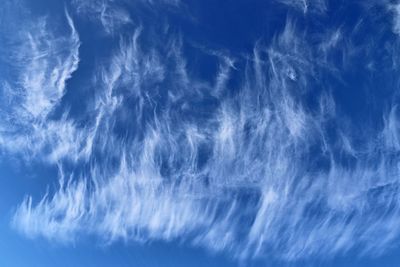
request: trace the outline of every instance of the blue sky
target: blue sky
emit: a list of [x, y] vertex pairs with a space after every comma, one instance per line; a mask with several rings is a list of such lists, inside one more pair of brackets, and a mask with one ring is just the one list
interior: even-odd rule
[[396, 1], [264, 0], [197, 1], [193, 0], [86, 0], [52, 1], [4, 0], [0, 8], [0, 226], [0, 266], [346, 266], [399, 266], [400, 206], [399, 188], [400, 170], [400, 112], [399, 107], [400, 3]]

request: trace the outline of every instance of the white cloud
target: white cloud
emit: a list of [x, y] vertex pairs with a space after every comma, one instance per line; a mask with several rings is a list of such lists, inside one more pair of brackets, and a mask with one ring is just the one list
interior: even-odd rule
[[397, 105], [396, 105], [391, 108], [391, 109], [388, 115], [384, 117], [384, 127], [382, 131], [382, 138], [388, 150], [396, 151], [400, 151], [400, 124], [398, 116], [398, 109]]
[[44, 17], [37, 20], [33, 24], [23, 28], [14, 42], [18, 44], [15, 51], [9, 56], [12, 63], [11, 68], [15, 69], [17, 76], [17, 81], [5, 81], [3, 93], [10, 104], [6, 104], [2, 110], [0, 141], [2, 149], [23, 154], [27, 157], [33, 157], [42, 153], [54, 161], [64, 157], [76, 158], [79, 152], [80, 137], [73, 121], [68, 120], [66, 114], [59, 120], [50, 119], [54, 111], [61, 102], [66, 90], [66, 83], [78, 68], [80, 40], [71, 18], [66, 10], [66, 18], [70, 31], [68, 35], [60, 35], [49, 29], [48, 20]]
[[[95, 71], [93, 105], [88, 107], [87, 126], [81, 129], [67, 115], [56, 121], [47, 117], [63, 97], [66, 82], [77, 68], [79, 40], [71, 19], [67, 14], [72, 36], [55, 40], [51, 46], [30, 36], [30, 54], [33, 59], [22, 81], [31, 81], [30, 76], [35, 77], [34, 82], [22, 87], [20, 96], [25, 106], [17, 111], [28, 115], [16, 117], [18, 123], [28, 129], [29, 137], [23, 135], [15, 136], [13, 146], [27, 152], [31, 147], [50, 147], [51, 152], [44, 155], [52, 162], [59, 162], [59, 186], [37, 201], [28, 196], [17, 209], [13, 219], [13, 227], [31, 237], [43, 236], [51, 240], [72, 241], [82, 234], [97, 234], [105, 243], [122, 239], [140, 242], [177, 239], [214, 250], [224, 250], [243, 258], [274, 256], [289, 261], [313, 256], [328, 257], [358, 248], [373, 255], [385, 252], [399, 236], [399, 204], [397, 194], [399, 172], [394, 151], [399, 149], [398, 115], [395, 106], [385, 118], [383, 129], [363, 140], [370, 148], [367, 153], [354, 144], [352, 129], [345, 128], [332, 95], [326, 91], [319, 96], [315, 110], [306, 109], [303, 96], [311, 90], [309, 82], [314, 82], [330, 63], [328, 56], [323, 58], [323, 69], [316, 53], [328, 54], [342, 36], [340, 32], [316, 46], [319, 51], [313, 51], [304, 32], [299, 31], [292, 21], [288, 20], [285, 29], [266, 47], [256, 43], [252, 57], [247, 61], [236, 90], [226, 94], [235, 67], [230, 57], [215, 53], [221, 67], [217, 71], [214, 85], [196, 79], [189, 69], [182, 46], [183, 38], [174, 36], [160, 47], [155, 38], [151, 45], [143, 41], [145, 26], [138, 27], [131, 38], [120, 37], [119, 45]], [[63, 158], [78, 158], [83, 155], [88, 161], [72, 173], [64, 173]], [[60, 56], [49, 48], [56, 44], [71, 48]], [[4, 148], [10, 139], [8, 135], [0, 135], [0, 143]], [[35, 95], [26, 98], [28, 85], [35, 89]], [[342, 158], [350, 155], [355, 163], [345, 164]], [[33, 124], [29, 116], [39, 118], [39, 124]], [[57, 72], [48, 71], [48, 65], [56, 66]], [[206, 111], [198, 103], [208, 105]], [[5, 131], [7, 124], [3, 123], [1, 130]], [[43, 29], [43, 36], [50, 36]]]
[[88, 1], [74, 0], [73, 4], [78, 12], [78, 13], [100, 22], [105, 32], [112, 35], [122, 27], [132, 23], [132, 20], [129, 13], [125, 9], [118, 5], [116, 1], [110, 0], [90, 0]]
[[393, 32], [397, 34], [400, 34], [400, 3], [398, 3], [394, 5], [389, 5], [389, 9], [392, 11], [393, 15]]
[[306, 13], [310, 11], [313, 12], [324, 13], [327, 9], [326, 5], [327, 5], [325, 0], [275, 0], [292, 8], [297, 10], [301, 10], [302, 12]]

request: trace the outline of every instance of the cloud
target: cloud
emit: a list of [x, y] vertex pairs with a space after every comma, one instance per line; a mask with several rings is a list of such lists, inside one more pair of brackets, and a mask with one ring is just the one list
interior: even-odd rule
[[86, 192], [84, 181], [74, 182], [70, 179], [64, 182], [64, 175], [61, 170], [60, 183], [60, 191], [53, 197], [51, 202], [47, 202], [47, 193], [44, 198], [32, 209], [32, 197], [27, 197], [16, 212], [14, 218], [14, 224], [27, 236], [33, 238], [43, 236], [50, 239], [54, 239], [66, 241], [73, 241], [72, 237], [83, 227], [82, 223], [86, 210], [85, 204]]
[[[332, 52], [345, 36], [338, 28], [329, 31], [326, 38], [310, 38], [310, 32], [299, 29], [293, 19], [288, 18], [283, 31], [275, 36], [268, 45], [256, 43], [252, 55], [234, 58], [221, 52], [213, 53], [217, 66], [213, 82], [203, 81], [188, 67], [191, 59], [185, 52], [185, 40], [182, 35], [146, 36], [149, 25], [137, 26], [131, 36], [120, 35], [118, 43], [104, 60], [94, 70], [92, 99], [85, 101], [87, 112], [83, 115], [86, 127], [82, 127], [66, 112], [56, 120], [50, 115], [62, 100], [66, 87], [66, 82], [77, 69], [79, 58], [79, 38], [71, 18], [67, 13], [67, 21], [72, 33], [67, 38], [50, 36], [45, 22], [41, 23], [37, 35], [27, 37], [29, 46], [20, 48], [28, 63], [19, 78], [21, 88], [16, 95], [8, 93], [8, 103], [20, 98], [22, 104], [11, 111], [17, 123], [27, 134], [7, 135], [7, 122], [1, 124], [0, 145], [12, 151], [46, 151], [40, 153], [50, 164], [59, 163], [58, 185], [39, 200], [27, 196], [15, 211], [12, 224], [17, 230], [32, 238], [41, 236], [51, 240], [72, 241], [85, 234], [98, 236], [103, 242], [111, 243], [121, 239], [139, 242], [178, 240], [215, 251], [226, 251], [241, 259], [272, 257], [290, 261], [312, 257], [327, 258], [354, 250], [375, 256], [384, 253], [399, 239], [398, 165], [399, 132], [397, 107], [393, 106], [388, 114], [383, 114], [383, 126], [367, 135], [358, 135], [356, 126], [345, 124], [349, 117], [338, 104], [329, 88], [325, 88], [326, 79], [341, 79], [337, 66], [328, 55]], [[4, 92], [11, 92], [12, 83], [5, 83]], [[74, 172], [65, 168], [73, 158]], [[117, 33], [116, 23], [106, 22]], [[75, 163], [81, 156], [87, 161]], [[112, 13], [107, 19], [113, 20], [116, 14]], [[309, 106], [311, 95], [315, 103]], [[300, 2], [289, 2], [296, 7]]]
[[397, 105], [396, 105], [391, 108], [391, 109], [389, 113], [384, 118], [384, 127], [382, 131], [382, 138], [385, 144], [385, 147], [390, 151], [399, 151], [400, 149], [400, 141], [399, 136], [400, 128], [398, 116], [398, 109]]
[[15, 80], [8, 79], [4, 81], [2, 93], [6, 102], [1, 110], [2, 116], [0, 123], [0, 141], [2, 149], [14, 152], [20, 152], [30, 157], [44, 153], [56, 161], [60, 158], [68, 155], [74, 157], [78, 152], [79, 135], [73, 122], [67, 119], [67, 112], [58, 121], [51, 118], [66, 92], [66, 84], [78, 67], [80, 39], [69, 14], [66, 10], [65, 15], [70, 31], [69, 35], [60, 35], [49, 30], [47, 17], [38, 18], [33, 25], [28, 24], [18, 33], [12, 43], [16, 43], [15, 50], [8, 54], [9, 60], [13, 62], [9, 66], [16, 74]]
[[312, 12], [323, 13], [325, 12], [327, 8], [327, 4], [325, 0], [276, 0], [276, 1], [286, 5], [296, 10], [300, 10], [304, 13], [306, 13], [310, 11]]
[[[92, 21], [99, 23], [104, 31], [107, 35], [116, 36], [120, 33], [120, 31], [127, 28], [127, 26], [132, 26], [142, 22], [135, 14], [137, 11], [142, 9], [153, 10], [163, 7], [175, 9], [180, 8], [181, 0], [160, 0], [156, 1], [150, 0], [129, 1], [123, 0], [90, 0], [86, 1], [80, 0], [73, 0], [72, 3], [79, 15], [82, 15]], [[131, 6], [131, 9], [126, 8]]]
[[[88, 1], [74, 0], [73, 4], [78, 13], [79, 14], [83, 14], [94, 20], [99, 21], [104, 30], [108, 34], [113, 34], [125, 25], [133, 23], [132, 22], [130, 15], [124, 8], [119, 6], [115, 1], [105, 0], [92, 0]], [[123, 3], [122, 0], [118, 2]]]
[[400, 34], [400, 4], [398, 3], [393, 5], [391, 4], [388, 5], [389, 10], [391, 10], [393, 14], [393, 32], [397, 34]]

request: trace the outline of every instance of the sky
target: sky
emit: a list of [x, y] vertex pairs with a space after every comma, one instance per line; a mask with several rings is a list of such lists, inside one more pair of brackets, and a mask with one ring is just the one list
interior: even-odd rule
[[0, 9], [0, 266], [12, 267], [39, 266], [208, 266], [400, 266], [400, 2], [392, 0], [92, 0], [2, 0]]

